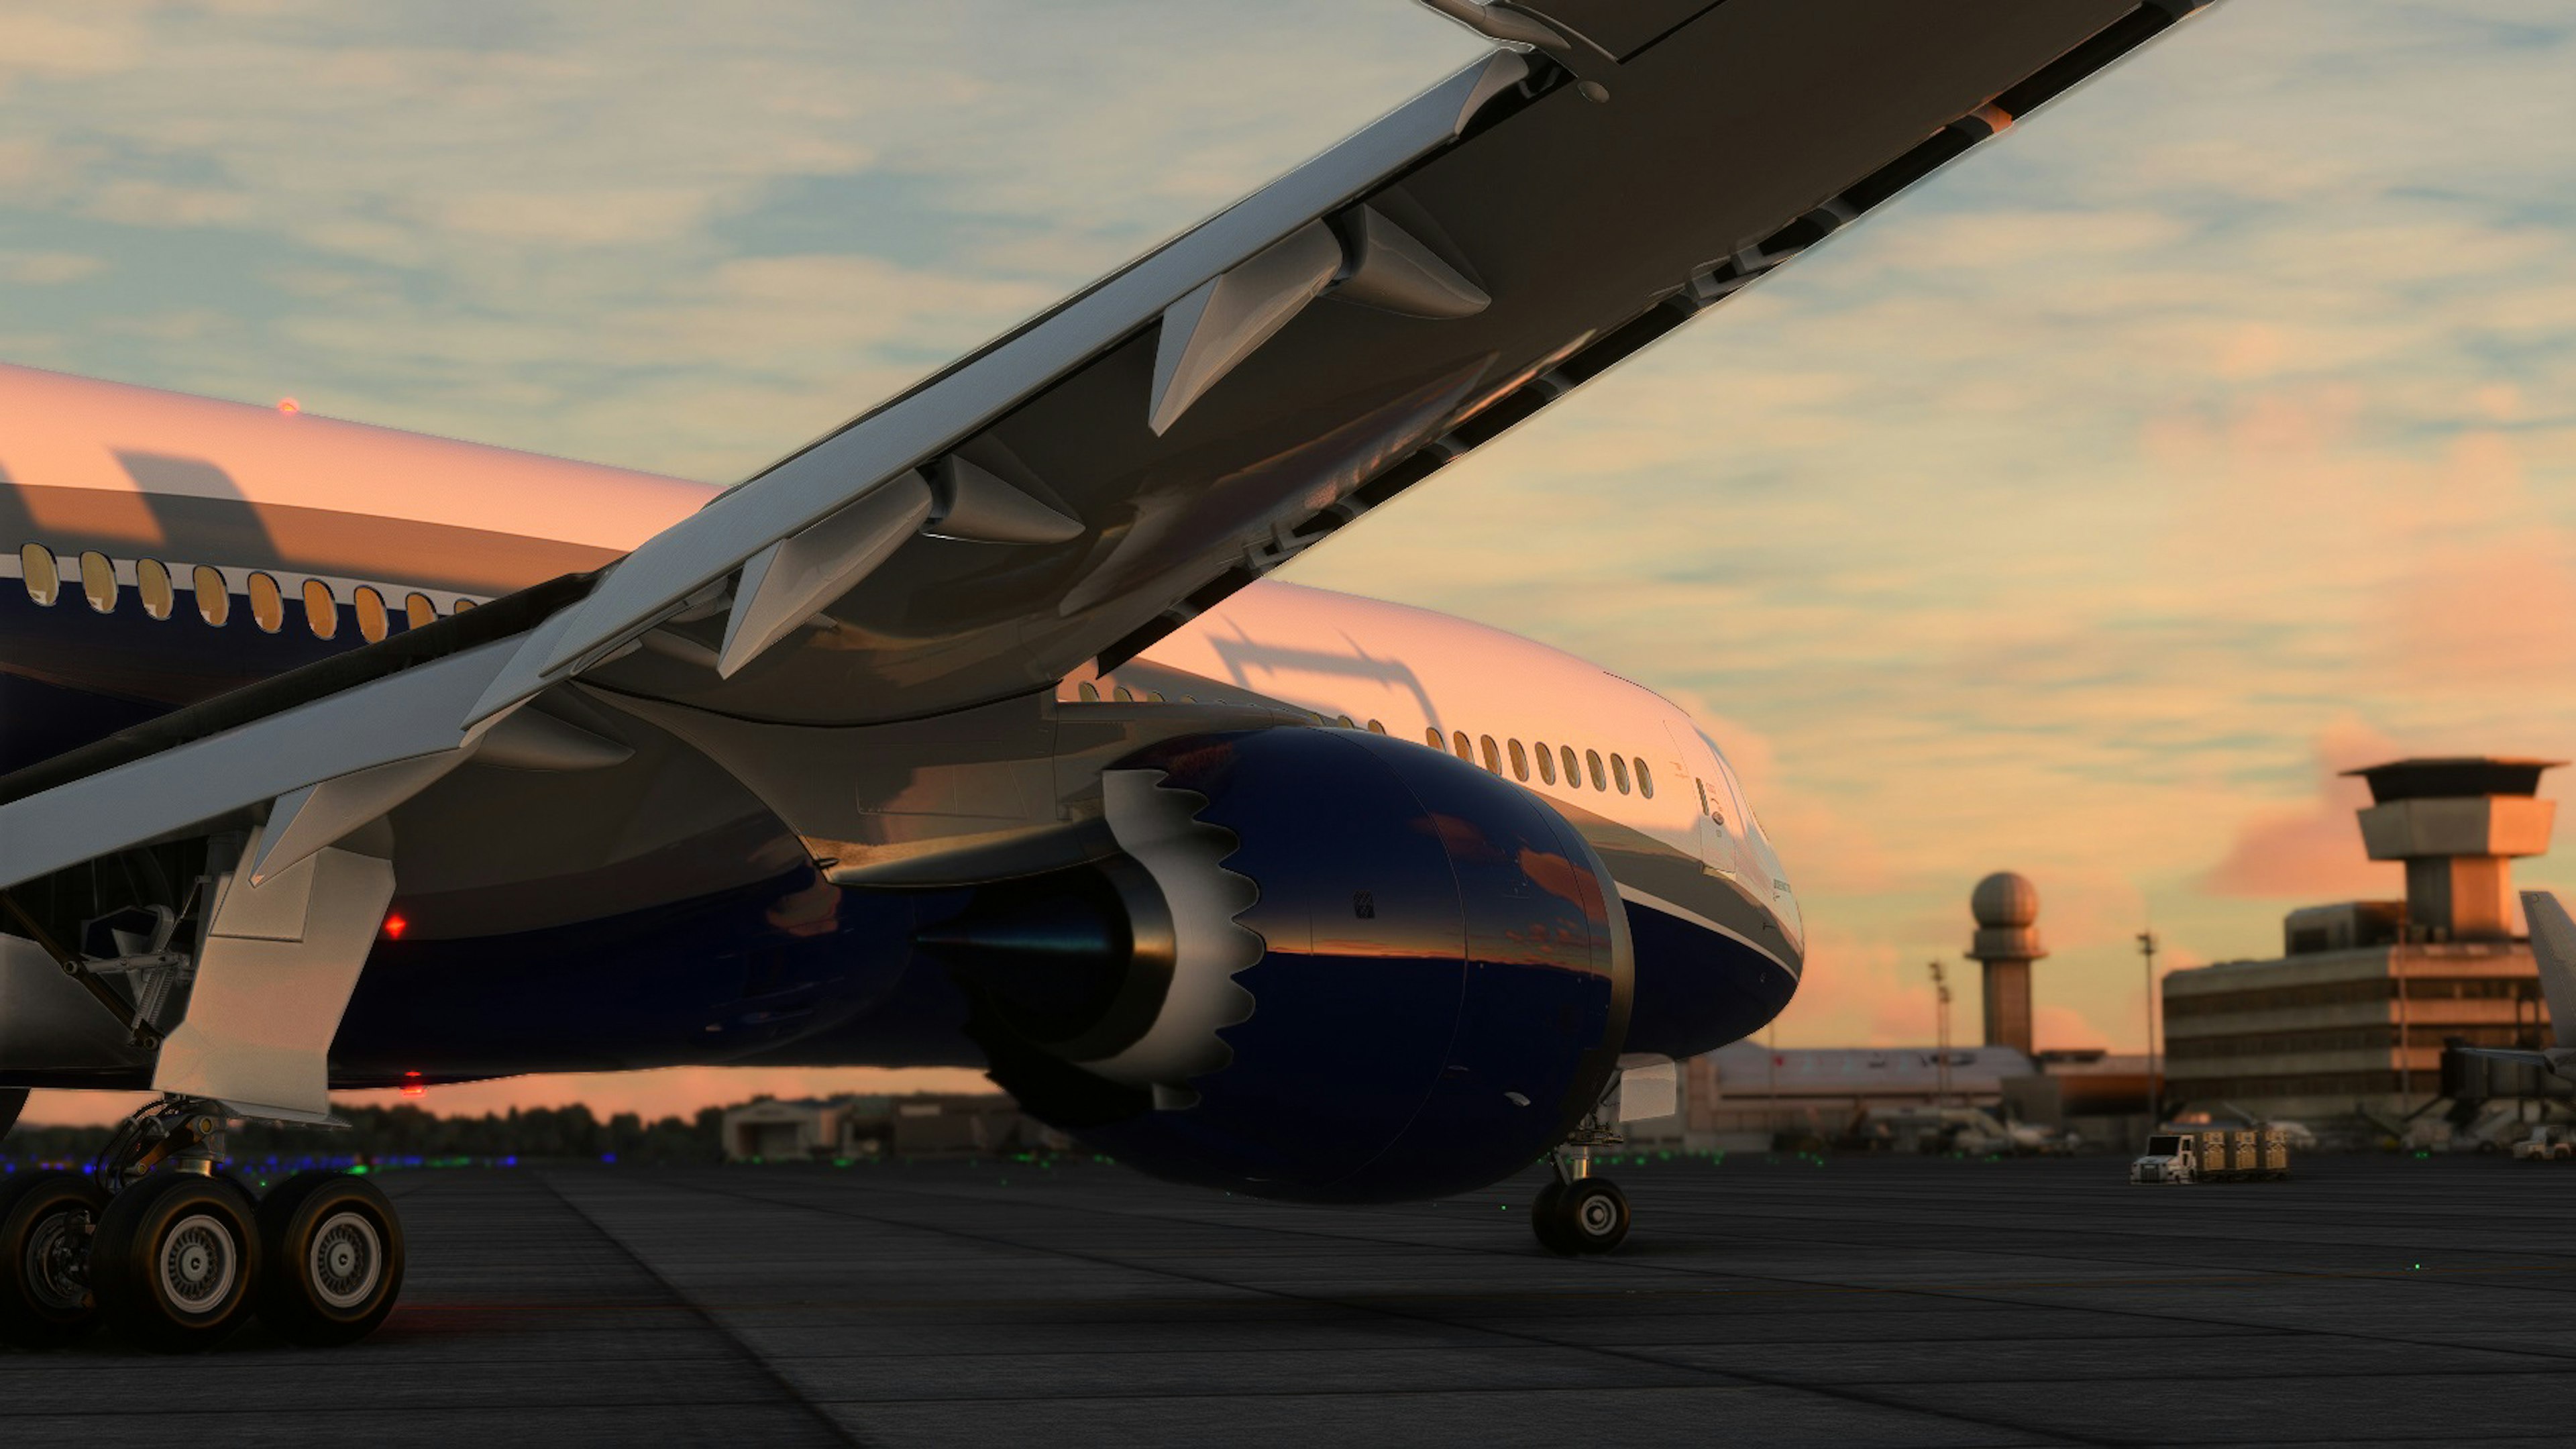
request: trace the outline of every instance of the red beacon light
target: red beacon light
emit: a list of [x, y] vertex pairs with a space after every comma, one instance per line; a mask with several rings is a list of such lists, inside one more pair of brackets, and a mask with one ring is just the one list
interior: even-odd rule
[[277, 409], [281, 414], [294, 415], [300, 412], [300, 404], [294, 397], [284, 397], [277, 402]]
[[392, 913], [387, 915], [382, 924], [382, 933], [387, 940], [399, 940], [408, 928], [408, 920], [399, 913]]
[[419, 1080], [422, 1074], [417, 1071], [408, 1071], [404, 1074], [406, 1079], [400, 1090], [402, 1096], [415, 1098], [425, 1096], [427, 1086]]

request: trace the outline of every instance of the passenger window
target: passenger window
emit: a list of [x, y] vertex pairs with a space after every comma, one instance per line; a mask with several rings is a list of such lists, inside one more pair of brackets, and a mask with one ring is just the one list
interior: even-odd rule
[[1577, 758], [1572, 746], [1560, 746], [1560, 755], [1565, 783], [1570, 788], [1580, 788], [1581, 778]]
[[425, 594], [414, 592], [407, 595], [405, 603], [405, 613], [408, 628], [423, 628], [436, 620], [436, 605]]
[[1373, 718], [1368, 721], [1366, 727], [1368, 732], [1382, 736], [1388, 733], [1382, 722]]
[[175, 590], [167, 567], [158, 560], [146, 558], [136, 564], [137, 588], [148, 616], [156, 620], [168, 620], [175, 608]]
[[1635, 761], [1635, 771], [1639, 792], [1644, 798], [1651, 799], [1655, 792], [1652, 777], [1646, 761], [1641, 757]]
[[1473, 751], [1469, 738], [1462, 730], [1453, 734], [1452, 748], [1455, 755], [1462, 760], [1473, 762]]
[[219, 570], [209, 565], [197, 565], [193, 571], [192, 580], [197, 608], [204, 623], [221, 628], [228, 620], [231, 595], [228, 584]]
[[79, 566], [83, 590], [90, 607], [96, 612], [103, 614], [113, 612], [118, 600], [119, 586], [112, 563], [102, 552], [86, 551], [80, 555]]
[[1499, 748], [1493, 736], [1481, 735], [1479, 741], [1482, 763], [1489, 773], [1499, 775], [1501, 771], [1501, 758]]
[[337, 600], [330, 586], [322, 580], [308, 578], [302, 586], [302, 599], [310, 630], [318, 638], [327, 640], [335, 636], [339, 620]]
[[1146, 697], [1149, 702], [1160, 704], [1168, 702], [1164, 693], [1158, 690], [1148, 690]]
[[1086, 702], [1098, 702], [1100, 698], [1099, 690], [1096, 684], [1090, 681], [1082, 681], [1078, 687], [1078, 694], [1081, 701]]
[[1557, 771], [1553, 749], [1542, 740], [1534, 746], [1537, 767], [1543, 783], [1553, 786], [1557, 780]]
[[60, 580], [57, 560], [49, 547], [39, 543], [27, 543], [20, 551], [22, 579], [31, 600], [39, 606], [50, 607], [58, 600], [60, 588]]
[[254, 572], [249, 579], [249, 594], [254, 621], [262, 632], [275, 634], [283, 627], [284, 605], [281, 589], [276, 580], [265, 572]]
[[1115, 686], [1114, 698], [1116, 702], [1131, 703], [1135, 701], [1135, 695], [1129, 687], [1123, 685]]
[[1525, 783], [1529, 777], [1529, 760], [1522, 742], [1515, 738], [1509, 741], [1508, 747], [1515, 778]]
[[380, 592], [371, 586], [360, 585], [354, 592], [353, 602], [361, 635], [369, 643], [378, 642], [387, 637], [389, 626], [388, 610]]
[[1694, 778], [1697, 786], [1700, 806], [1703, 815], [1715, 819], [1715, 813], [1711, 806], [1705, 780]]
[[468, 598], [459, 598], [454, 603], [450, 611], [451, 615], [464, 613], [476, 607], [476, 602]]
[[1346, 730], [1356, 729], [1358, 726], [1351, 716], [1345, 714], [1337, 717], [1339, 727]]
[[1614, 752], [1609, 758], [1617, 790], [1622, 794], [1630, 793], [1631, 785], [1625, 757], [1619, 756]]
[[1427, 727], [1425, 733], [1427, 746], [1436, 749], [1446, 748], [1441, 733], [1436, 727]]
[[1598, 791], [1606, 791], [1608, 787], [1606, 779], [1603, 759], [1597, 750], [1587, 749], [1584, 753], [1592, 788]]

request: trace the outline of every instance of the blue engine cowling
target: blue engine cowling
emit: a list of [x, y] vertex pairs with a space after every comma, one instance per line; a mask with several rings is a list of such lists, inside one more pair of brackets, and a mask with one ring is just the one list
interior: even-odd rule
[[[976, 1025], [998, 1079], [1034, 1114], [1155, 1175], [1271, 1197], [1344, 1202], [1432, 1197], [1488, 1184], [1524, 1167], [1562, 1139], [1609, 1082], [1626, 1029], [1633, 972], [1623, 913], [1605, 867], [1574, 829], [1538, 797], [1443, 753], [1364, 732], [1281, 728], [1180, 738], [1144, 750], [1115, 769], [1148, 772], [1221, 835], [1204, 865], [1251, 883], [1235, 922], [1258, 937], [1232, 981], [1246, 999], [1210, 1025], [1212, 1065], [1176, 1083], [1113, 1082], [1097, 1059], [1142, 1031], [1170, 974], [1168, 923], [1138, 892], [1142, 874], [1006, 884], [948, 934], [928, 937], [980, 1001]], [[1118, 967], [1086, 973], [1067, 964], [1086, 957]]]

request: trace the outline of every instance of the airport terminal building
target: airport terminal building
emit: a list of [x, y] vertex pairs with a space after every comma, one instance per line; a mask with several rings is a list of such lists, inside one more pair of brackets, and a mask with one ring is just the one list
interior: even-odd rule
[[2283, 955], [2173, 972], [2161, 987], [2166, 1042], [2165, 1101], [2177, 1109], [2234, 1107], [2257, 1116], [2319, 1121], [2364, 1117], [2390, 1125], [2442, 1095], [2442, 1052], [2450, 1038], [2481, 1046], [2541, 1048], [2553, 1041], [2529, 942], [2514, 936], [2508, 861], [2547, 850], [2555, 804], [2536, 797], [2540, 775], [2557, 762], [2483, 758], [2408, 760], [2353, 772], [2369, 782], [2374, 802], [2360, 812], [2361, 839], [2371, 859], [2405, 862], [2407, 899], [2342, 903], [2296, 910], [2285, 919]]

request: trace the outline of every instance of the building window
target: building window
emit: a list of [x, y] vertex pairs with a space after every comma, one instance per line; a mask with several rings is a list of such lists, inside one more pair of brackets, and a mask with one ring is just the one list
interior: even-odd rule
[[174, 612], [176, 600], [171, 576], [166, 566], [157, 560], [146, 558], [136, 564], [137, 589], [147, 615], [156, 620], [167, 620]]
[[1100, 693], [1096, 683], [1089, 681], [1082, 681], [1078, 687], [1078, 696], [1082, 702], [1098, 702], [1100, 698]]
[[28, 543], [20, 549], [22, 581], [32, 602], [40, 606], [50, 607], [58, 600], [60, 588], [60, 580], [57, 560], [49, 548], [41, 543]]
[[1641, 757], [1635, 761], [1635, 772], [1639, 793], [1645, 798], [1652, 799], [1655, 793], [1653, 780], [1646, 761]]
[[1529, 760], [1522, 742], [1515, 738], [1509, 741], [1508, 750], [1515, 778], [1525, 783], [1529, 777]]
[[307, 579], [302, 587], [302, 599], [309, 628], [316, 637], [327, 640], [335, 637], [339, 620], [338, 604], [331, 587], [321, 579]]
[[1543, 784], [1554, 785], [1557, 780], [1557, 771], [1553, 749], [1543, 741], [1538, 741], [1534, 747], [1537, 767]]
[[1617, 791], [1622, 794], [1630, 794], [1631, 786], [1625, 757], [1613, 753], [1609, 758]]
[[405, 615], [408, 628], [423, 628], [436, 620], [436, 605], [424, 593], [412, 592], [407, 595], [405, 602]]
[[221, 627], [228, 621], [231, 594], [227, 583], [218, 569], [208, 565], [198, 565], [193, 569], [192, 582], [196, 605], [203, 621], [212, 626]]
[[1584, 753], [1592, 788], [1598, 791], [1606, 791], [1608, 787], [1605, 772], [1604, 762], [1598, 751], [1587, 749]]
[[281, 589], [276, 580], [264, 571], [250, 574], [248, 590], [254, 622], [262, 632], [275, 634], [283, 627], [284, 603]]
[[1565, 783], [1570, 788], [1580, 788], [1581, 778], [1577, 758], [1572, 746], [1560, 746], [1560, 755]]
[[389, 633], [389, 613], [382, 594], [371, 586], [360, 585], [354, 590], [353, 603], [361, 635], [369, 643], [382, 641]]
[[1463, 731], [1453, 732], [1452, 745], [1453, 753], [1460, 759], [1473, 762], [1473, 749], [1468, 736]]
[[119, 586], [112, 563], [102, 552], [86, 551], [79, 556], [79, 567], [84, 594], [91, 608], [100, 615], [112, 612], [118, 602]]

